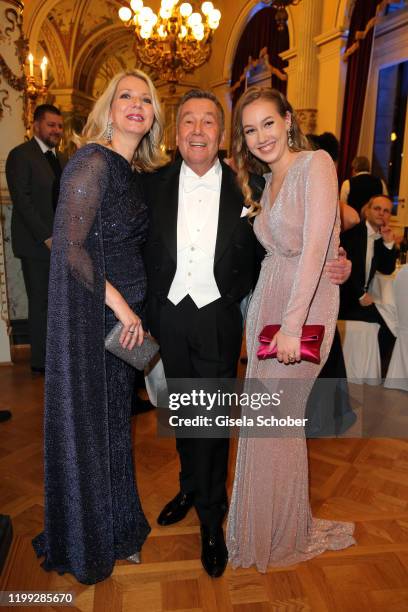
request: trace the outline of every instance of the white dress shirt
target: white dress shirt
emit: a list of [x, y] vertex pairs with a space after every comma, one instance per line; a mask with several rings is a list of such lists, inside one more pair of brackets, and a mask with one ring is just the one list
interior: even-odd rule
[[180, 170], [178, 218], [177, 223], [177, 269], [167, 298], [176, 306], [188, 294], [200, 309], [221, 297], [214, 275], [214, 259], [218, 225], [220, 191], [221, 189], [222, 169], [218, 159], [210, 170], [201, 177], [196, 174], [183, 162]]
[[52, 151], [52, 152], [56, 157], [56, 151], [54, 146], [54, 148], [50, 148], [44, 143], [36, 136], [34, 136], [35, 139], [44, 154], [48, 151]]

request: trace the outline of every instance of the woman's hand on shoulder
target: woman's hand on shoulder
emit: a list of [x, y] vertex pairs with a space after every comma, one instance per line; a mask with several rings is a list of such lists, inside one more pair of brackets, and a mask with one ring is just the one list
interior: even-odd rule
[[300, 338], [293, 337], [285, 334], [280, 330], [279, 330], [272, 339], [270, 347], [271, 352], [276, 345], [278, 361], [286, 364], [300, 362], [301, 358], [300, 353]]

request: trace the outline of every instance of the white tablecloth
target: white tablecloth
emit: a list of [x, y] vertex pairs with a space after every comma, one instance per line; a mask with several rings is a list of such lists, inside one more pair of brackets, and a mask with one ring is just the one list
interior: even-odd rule
[[397, 316], [393, 284], [399, 270], [397, 270], [391, 275], [386, 275], [376, 272], [368, 291], [373, 298], [377, 308], [390, 330], [396, 337], [397, 333]]

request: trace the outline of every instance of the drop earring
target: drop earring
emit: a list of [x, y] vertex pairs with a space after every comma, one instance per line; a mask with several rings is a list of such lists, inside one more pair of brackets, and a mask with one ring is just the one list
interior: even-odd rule
[[106, 140], [109, 144], [112, 140], [113, 130], [113, 125], [111, 121], [109, 120], [106, 127], [104, 134], [105, 141]]
[[292, 126], [290, 126], [288, 130], [287, 139], [288, 144], [289, 148], [293, 148], [294, 144], [294, 142], [292, 136]]

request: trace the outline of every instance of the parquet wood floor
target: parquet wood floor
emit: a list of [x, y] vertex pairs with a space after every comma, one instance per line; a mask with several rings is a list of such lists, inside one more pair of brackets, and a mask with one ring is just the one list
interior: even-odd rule
[[[221, 579], [211, 580], [202, 569], [200, 562], [200, 545], [198, 521], [193, 510], [180, 524], [165, 528], [158, 527], [154, 520], [165, 502], [173, 496], [177, 488], [178, 463], [173, 440], [156, 439], [154, 413], [139, 415], [133, 422], [138, 483], [145, 510], [154, 529], [143, 550], [143, 564], [138, 566], [119, 561], [111, 578], [95, 586], [88, 587], [78, 584], [71, 576], [43, 572], [31, 546], [31, 538], [41, 529], [43, 508], [42, 435], [42, 410], [43, 378], [32, 378], [26, 362], [0, 368], [0, 408], [9, 407], [13, 413], [12, 421], [0, 424], [0, 512], [13, 516], [14, 540], [0, 582], [0, 590], [23, 590], [70, 591], [76, 594], [75, 606], [55, 609], [88, 612], [216, 611], [225, 612], [303, 611], [324, 612], [408, 612], [408, 441], [391, 439], [360, 439], [314, 440], [309, 442], [312, 503], [314, 514], [320, 517], [356, 521], [357, 546], [344, 551], [326, 553], [311, 561], [288, 568], [272, 569], [262, 576], [253, 569], [227, 570]], [[35, 609], [47, 611], [54, 610], [51, 606]]]

